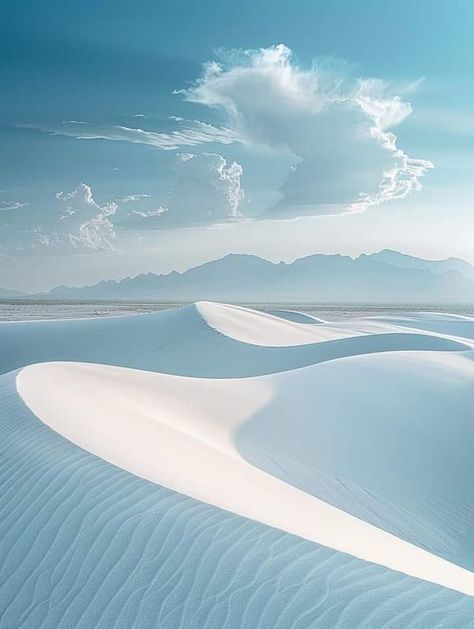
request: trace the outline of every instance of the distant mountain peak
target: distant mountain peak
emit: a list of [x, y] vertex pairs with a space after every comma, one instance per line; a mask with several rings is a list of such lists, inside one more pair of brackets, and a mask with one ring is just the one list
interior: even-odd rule
[[474, 302], [474, 268], [465, 261], [453, 258], [437, 261], [425, 260], [385, 248], [378, 253], [364, 254], [354, 259], [347, 255], [335, 254], [331, 255], [315, 254], [298, 259], [291, 263], [281, 262], [275, 263], [255, 255], [230, 253], [221, 258], [203, 263], [184, 272], [173, 271], [167, 274], [144, 273], [118, 281], [106, 280], [92, 286], [77, 288], [57, 287], [42, 297], [73, 299], [93, 299], [171, 301], [202, 301], [318, 303], [462, 303]]

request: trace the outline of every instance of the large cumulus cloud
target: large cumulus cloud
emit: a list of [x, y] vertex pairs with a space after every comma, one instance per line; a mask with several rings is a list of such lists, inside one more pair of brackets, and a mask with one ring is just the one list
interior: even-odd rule
[[215, 153], [202, 153], [198, 154], [185, 153], [177, 155], [174, 166], [175, 180], [167, 198], [166, 207], [160, 207], [147, 211], [131, 211], [121, 225], [138, 229], [157, 229], [199, 226], [234, 221], [242, 218], [240, 207], [245, 195], [241, 186], [242, 167], [235, 161], [229, 164], [223, 156]]
[[[37, 251], [53, 247], [74, 251], [109, 250], [115, 237], [113, 224], [132, 229], [160, 229], [204, 225], [244, 219], [241, 166], [214, 152], [176, 153], [188, 147], [240, 144], [239, 153], [245, 160], [245, 150], [264, 146], [266, 150], [259, 153], [259, 159], [288, 158], [289, 170], [279, 185], [279, 199], [269, 208], [252, 208], [252, 219], [290, 218], [302, 216], [358, 212], [394, 199], [400, 199], [421, 188], [421, 179], [433, 165], [428, 160], [411, 158], [399, 145], [394, 131], [411, 113], [412, 107], [405, 99], [406, 89], [399, 89], [379, 79], [353, 78], [343, 64], [317, 63], [305, 68], [296, 63], [292, 51], [283, 44], [263, 49], [220, 51], [216, 61], [206, 63], [199, 78], [188, 88], [175, 93], [209, 114], [210, 123], [170, 116], [168, 130], [147, 130], [114, 125], [103, 126], [74, 121], [41, 129], [80, 139], [121, 141], [148, 145], [156, 149], [175, 152], [170, 159], [176, 163], [173, 190], [150, 210], [120, 211], [113, 217], [117, 206], [99, 207], [87, 192], [87, 186], [74, 192], [72, 197], [58, 196], [57, 202], [63, 207], [60, 219], [23, 235]], [[132, 194], [123, 203], [144, 197]], [[72, 211], [64, 207], [69, 201]]]
[[291, 51], [283, 44], [266, 49], [222, 52], [220, 61], [206, 64], [202, 75], [193, 87], [182, 92], [188, 101], [215, 108], [224, 113], [226, 125], [244, 142], [262, 144], [277, 150], [288, 150], [296, 159], [281, 188], [281, 200], [271, 209], [274, 214], [295, 216], [306, 214], [327, 214], [361, 210], [395, 198], [400, 198], [421, 187], [420, 179], [432, 165], [429, 161], [410, 158], [398, 145], [392, 129], [411, 113], [411, 106], [380, 80], [350, 80], [341, 73], [314, 65], [308, 69], [302, 69], [293, 60]]

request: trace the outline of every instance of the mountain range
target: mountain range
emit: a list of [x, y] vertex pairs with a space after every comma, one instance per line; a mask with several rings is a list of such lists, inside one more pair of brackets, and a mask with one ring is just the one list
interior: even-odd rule
[[389, 249], [372, 254], [363, 254], [354, 259], [348, 256], [316, 254], [287, 263], [274, 263], [254, 255], [232, 254], [190, 269], [182, 273], [175, 271], [165, 275], [150, 273], [125, 278], [119, 281], [107, 280], [90, 286], [76, 287], [59, 286], [46, 293], [33, 296], [46, 299], [89, 300], [133, 300], [178, 301], [212, 300], [240, 302], [338, 303], [474, 303], [474, 267], [463, 260], [455, 258], [433, 261], [410, 256]]
[[4, 299], [21, 298], [27, 297], [28, 295], [27, 293], [15, 290], [14, 289], [0, 288], [0, 299]]

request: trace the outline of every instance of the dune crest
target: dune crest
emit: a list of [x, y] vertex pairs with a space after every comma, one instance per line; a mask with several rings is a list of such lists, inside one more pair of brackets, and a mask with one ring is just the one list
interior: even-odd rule
[[202, 301], [195, 304], [197, 310], [207, 324], [216, 331], [230, 338], [247, 344], [274, 347], [301, 345], [350, 337], [360, 334], [351, 330], [339, 328], [315, 319], [310, 323], [309, 317], [304, 315], [289, 317], [288, 313], [275, 313], [259, 311], [244, 307], [220, 303]]

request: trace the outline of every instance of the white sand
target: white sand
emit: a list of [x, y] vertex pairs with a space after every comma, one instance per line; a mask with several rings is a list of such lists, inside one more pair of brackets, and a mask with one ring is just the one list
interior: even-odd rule
[[235, 340], [254, 345], [279, 347], [308, 344], [353, 336], [359, 333], [347, 328], [342, 328], [314, 320], [314, 324], [301, 323], [268, 313], [238, 306], [201, 301], [195, 304], [198, 311], [207, 324], [218, 332]]
[[[69, 440], [106, 460], [139, 476], [192, 497], [346, 553], [474, 596], [474, 573], [436, 556], [319, 499], [265, 470], [265, 445], [257, 428], [255, 436], [255, 448], [262, 458], [250, 463], [239, 440], [239, 433], [247, 427], [257, 426], [260, 418], [273, 421], [273, 429], [282, 436], [277, 445], [285, 450], [285, 432], [289, 427], [300, 439], [302, 461], [313, 453], [304, 440], [308, 426], [312, 427], [316, 418], [322, 427], [343, 411], [352, 417], [356, 435], [358, 421], [364, 412], [376, 418], [385, 407], [393, 408], [402, 417], [406, 409], [400, 403], [406, 394], [411, 401], [410, 412], [416, 412], [410, 419], [417, 429], [400, 437], [408, 442], [428, 428], [426, 395], [442, 391], [441, 403], [459, 400], [455, 409], [463, 415], [465, 405], [472, 410], [474, 371], [471, 353], [437, 352], [394, 352], [368, 356], [346, 358], [275, 375], [228, 380], [181, 377], [101, 365], [74, 363], [48, 363], [26, 367], [18, 373], [17, 385], [20, 396], [38, 418]], [[252, 314], [252, 325], [245, 319], [241, 326], [232, 326], [227, 315], [217, 321], [211, 311], [209, 324], [235, 337], [246, 333], [248, 342], [259, 340], [258, 329], [259, 314]], [[454, 431], [469, 429], [464, 439], [472, 438], [465, 415]], [[356, 395], [344, 401], [346, 386], [349, 381]], [[363, 384], [368, 374], [373, 380], [370, 388]], [[422, 388], [418, 399], [412, 394], [418, 385]], [[290, 332], [284, 340], [298, 343]], [[231, 319], [235, 320], [238, 310], [231, 308]], [[395, 375], [394, 386], [388, 380]], [[413, 376], [421, 374], [419, 383]], [[265, 324], [271, 315], [263, 316]], [[378, 394], [371, 400], [371, 391]], [[383, 452], [377, 455], [383, 462]]]

